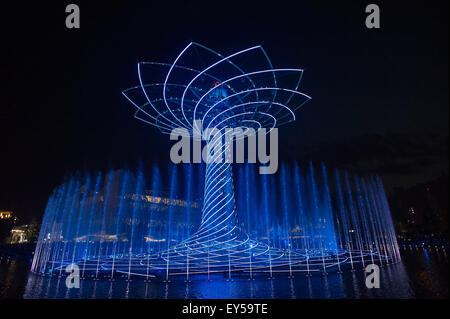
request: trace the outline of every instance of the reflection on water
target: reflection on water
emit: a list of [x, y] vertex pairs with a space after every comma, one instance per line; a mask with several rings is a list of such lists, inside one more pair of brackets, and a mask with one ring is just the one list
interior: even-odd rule
[[[275, 280], [268, 280], [265, 276], [261, 276], [255, 280], [248, 280], [248, 277], [234, 277], [232, 281], [226, 281], [227, 277], [219, 276], [211, 277], [213, 281], [207, 281], [206, 277], [198, 277], [187, 284], [183, 278], [174, 278], [171, 283], [156, 281], [148, 283], [138, 280], [129, 282], [121, 281], [114, 282], [85, 280], [81, 282], [79, 289], [66, 289], [65, 278], [58, 279], [38, 276], [28, 273], [22, 268], [23, 281], [28, 276], [28, 282], [23, 285], [22, 292], [17, 287], [1, 297], [13, 297], [17, 293], [22, 293], [24, 298], [194, 298], [305, 298], [448, 298], [448, 256], [444, 250], [414, 248], [402, 250], [403, 263], [388, 266], [381, 268], [381, 289], [368, 289], [365, 285], [365, 275], [363, 270], [359, 269], [354, 272], [347, 271], [342, 274], [333, 273], [326, 276], [316, 275], [307, 278], [304, 274], [298, 274], [292, 279], [279, 275]], [[18, 264], [2, 265], [0, 269], [2, 290], [16, 280], [16, 285], [20, 287], [20, 280], [13, 279], [21, 274]]]
[[448, 257], [447, 250], [434, 247], [423, 248], [415, 247], [411, 247], [403, 250], [403, 252], [406, 258], [404, 263], [411, 280], [411, 285], [416, 295], [420, 298], [448, 298], [448, 288], [449, 284], [448, 273]]
[[[24, 298], [187, 298], [192, 299], [201, 298], [323, 298], [410, 298], [414, 296], [411, 288], [408, 283], [404, 267], [400, 264], [383, 270], [382, 277], [381, 289], [367, 289], [364, 284], [365, 278], [362, 270], [354, 273], [337, 274], [322, 276], [307, 277], [303, 275], [299, 275], [292, 279], [281, 277], [274, 280], [269, 280], [264, 276], [253, 281], [242, 277], [236, 278], [232, 281], [228, 281], [223, 277], [212, 277], [212, 281], [207, 281], [206, 277], [197, 279], [187, 284], [182, 278], [174, 279], [171, 283], [134, 281], [130, 282], [118, 281], [114, 282], [85, 280], [81, 282], [80, 289], [66, 289], [65, 284], [65, 278], [57, 279], [51, 279], [34, 275], [30, 275]], [[391, 272], [395, 272], [397, 279], [393, 282]], [[402, 282], [402, 276], [405, 284], [398, 285]]]
[[29, 266], [28, 262], [24, 261], [20, 261], [8, 259], [0, 257], [0, 298], [21, 298], [24, 292], [24, 289], [27, 283], [27, 278]]

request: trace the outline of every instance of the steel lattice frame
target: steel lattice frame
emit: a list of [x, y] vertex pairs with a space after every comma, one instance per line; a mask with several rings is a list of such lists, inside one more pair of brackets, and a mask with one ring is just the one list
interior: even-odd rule
[[[142, 62], [138, 64], [139, 85], [122, 91], [123, 95], [136, 107], [135, 118], [157, 127], [163, 134], [170, 134], [173, 129], [181, 128], [190, 136], [201, 136], [210, 128], [218, 129], [223, 137], [225, 128], [241, 128], [245, 129], [274, 128], [295, 120], [295, 112], [311, 98], [298, 90], [304, 70], [291, 68], [274, 68], [262, 46], [256, 46], [225, 56], [197, 43], [189, 43], [171, 64], [152, 62]], [[265, 243], [252, 239], [238, 226], [234, 194], [231, 164], [225, 162], [215, 163], [214, 156], [222, 157], [230, 145], [224, 144], [218, 154], [209, 154], [211, 162], [207, 164], [201, 226], [191, 237], [157, 255], [138, 255], [122, 260], [115, 259], [115, 270], [121, 272], [148, 276], [150, 272], [165, 271], [167, 276], [172, 275], [224, 272], [271, 272], [324, 271], [328, 268], [348, 262], [349, 256], [357, 262], [374, 256], [375, 252], [363, 251], [319, 251], [315, 250], [301, 251], [290, 249], [284, 250], [271, 247], [270, 242]], [[102, 260], [102, 269], [111, 269], [111, 260]]]

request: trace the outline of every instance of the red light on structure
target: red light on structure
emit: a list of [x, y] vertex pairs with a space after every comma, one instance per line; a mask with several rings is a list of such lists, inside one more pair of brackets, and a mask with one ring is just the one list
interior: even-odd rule
[[428, 186], [426, 189], [427, 192], [431, 190], [430, 189]]
[[220, 81], [217, 81], [213, 84], [216, 86], [220, 84]]

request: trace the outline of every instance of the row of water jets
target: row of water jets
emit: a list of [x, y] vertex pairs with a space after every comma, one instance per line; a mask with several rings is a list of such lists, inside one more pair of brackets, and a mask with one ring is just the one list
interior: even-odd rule
[[[189, 238], [198, 228], [201, 218], [205, 167], [201, 165], [171, 165], [165, 169], [155, 163], [149, 172], [142, 168], [133, 171], [127, 170], [112, 170], [106, 173], [79, 173], [67, 178], [63, 184], [55, 189], [48, 201], [32, 265], [32, 271], [39, 274], [64, 276], [67, 265], [76, 264], [81, 272], [81, 277], [106, 278], [113, 280], [118, 277], [128, 279], [138, 275], [147, 280], [160, 276], [168, 279], [168, 275], [184, 273], [168, 263], [160, 263], [165, 251]], [[315, 166], [311, 163], [303, 168], [297, 163], [284, 164], [276, 175], [259, 175], [256, 166], [251, 164], [235, 165], [234, 170], [237, 219], [240, 227], [253, 241], [269, 247], [269, 258], [267, 267], [257, 269], [251, 261], [258, 257], [251, 254], [241, 257], [250, 259], [249, 267], [240, 269], [238, 273], [254, 277], [258, 273], [286, 272], [291, 276], [296, 272], [321, 272], [325, 274], [332, 269], [341, 271], [347, 268], [354, 270], [360, 264], [376, 263], [381, 266], [400, 261], [400, 256], [388, 204], [381, 180], [376, 176], [363, 178], [338, 171], [328, 171], [324, 164]], [[208, 262], [200, 272], [210, 274], [209, 260], [215, 258], [209, 255], [205, 258]], [[185, 269], [186, 280], [196, 271]], [[231, 266], [224, 270], [230, 279], [233, 271]], [[193, 264], [192, 256], [187, 256], [184, 264]], [[283, 262], [275, 263], [280, 254]], [[168, 264], [165, 269], [157, 265]]]

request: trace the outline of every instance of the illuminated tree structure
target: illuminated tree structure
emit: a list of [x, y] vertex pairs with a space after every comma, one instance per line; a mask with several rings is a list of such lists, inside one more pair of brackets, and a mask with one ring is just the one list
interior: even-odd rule
[[[292, 170], [282, 163], [279, 176], [252, 173], [244, 183], [239, 169], [235, 192], [229, 151], [234, 143], [225, 137], [228, 129], [238, 129], [235, 139], [256, 138], [256, 132], [276, 132], [275, 128], [295, 120], [295, 112], [311, 98], [298, 91], [303, 71], [295, 68], [275, 68], [260, 45], [225, 56], [196, 43], [191, 43], [170, 63], [143, 62], [138, 64], [139, 85], [125, 90], [123, 94], [136, 108], [135, 117], [158, 128], [164, 135], [176, 131], [198, 147], [202, 137], [206, 139], [206, 168], [204, 175], [203, 205], [198, 229], [191, 229], [191, 191], [186, 191], [186, 205], [177, 205], [176, 165], [171, 165], [170, 194], [163, 195], [157, 165], [153, 169], [151, 194], [146, 193], [144, 173], [139, 169], [136, 176], [128, 171], [112, 171], [105, 175], [100, 172], [96, 176], [73, 177], [55, 189], [48, 201], [31, 268], [34, 273], [63, 276], [68, 265], [77, 264], [82, 278], [121, 278], [142, 277], [147, 280], [157, 276], [169, 281], [170, 276], [184, 276], [188, 280], [194, 275], [224, 274], [229, 280], [238, 273], [252, 279], [258, 276], [273, 278], [274, 274], [323, 273], [376, 263], [382, 265], [401, 261], [388, 204], [380, 178], [361, 178], [336, 171], [330, 179], [323, 163], [319, 171], [311, 165], [302, 172], [296, 164]], [[192, 189], [192, 183], [199, 184], [197, 178], [187, 178], [186, 189]], [[180, 231], [179, 224], [188, 224], [188, 231]], [[250, 164], [245, 163], [246, 174], [251, 174]], [[238, 222], [237, 206], [241, 217], [248, 217]], [[246, 197], [245, 210], [241, 202]]]
[[[123, 95], [136, 107], [135, 118], [157, 127], [162, 133], [169, 134], [176, 128], [183, 128], [184, 134], [195, 137], [207, 135], [208, 129], [214, 128], [220, 132], [219, 137], [209, 140], [210, 144], [220, 141], [220, 151], [209, 151], [205, 177], [205, 185], [201, 223], [197, 231], [189, 238], [172, 247], [168, 238], [168, 249], [150, 258], [151, 271], [165, 271], [167, 279], [170, 274], [228, 273], [230, 277], [233, 272], [243, 272], [247, 273], [268, 272], [271, 278], [274, 272], [313, 271], [322, 270], [326, 272], [327, 268], [347, 261], [349, 251], [337, 251], [335, 240], [321, 240], [321, 249], [278, 249], [271, 245], [270, 235], [263, 241], [251, 239], [239, 225], [237, 219], [231, 163], [225, 161], [226, 151], [231, 145], [225, 140], [225, 129], [230, 128], [241, 128], [246, 136], [263, 128], [269, 130], [295, 120], [295, 112], [311, 97], [298, 91], [303, 72], [300, 68], [275, 68], [263, 48], [256, 46], [225, 56], [197, 43], [189, 43], [171, 64], [148, 62], [138, 63], [139, 85], [123, 91]], [[369, 251], [359, 251], [360, 255], [370, 256]], [[134, 273], [140, 272], [137, 266]]]

